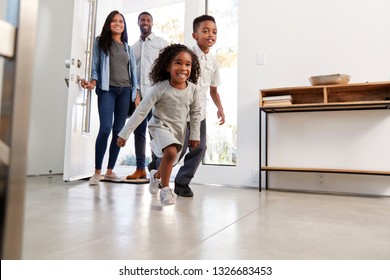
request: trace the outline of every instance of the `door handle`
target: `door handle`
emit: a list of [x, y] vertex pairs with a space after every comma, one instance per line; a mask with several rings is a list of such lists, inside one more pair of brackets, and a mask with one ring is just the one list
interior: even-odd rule
[[73, 58], [72, 61], [72, 65], [74, 65], [78, 68], [81, 68], [81, 61], [78, 59]]
[[70, 66], [71, 60], [69, 59], [65, 59], [65, 66], [66, 68], [70, 68]]
[[[88, 24], [86, 48], [85, 52], [85, 56], [84, 75], [85, 79], [90, 80], [91, 76], [92, 55], [93, 46], [93, 42], [95, 35], [96, 24], [97, 6], [97, 0], [89, 0]], [[90, 133], [91, 113], [91, 90], [87, 90], [84, 94], [84, 103], [85, 105], [83, 111], [83, 133]], [[81, 65], [81, 61], [77, 61], [77, 65], [80, 69]]]
[[72, 74], [71, 73], [69, 80], [74, 82], [78, 84], [83, 80], [85, 80], [78, 75]]
[[71, 59], [65, 59], [65, 66], [66, 68], [70, 68], [71, 65], [75, 65], [77, 68], [81, 68], [82, 63], [80, 59], [73, 58]]

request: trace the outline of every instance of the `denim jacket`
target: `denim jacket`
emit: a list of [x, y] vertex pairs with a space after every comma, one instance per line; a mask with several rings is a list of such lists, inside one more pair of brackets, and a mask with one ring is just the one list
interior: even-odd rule
[[[92, 65], [91, 76], [91, 80], [96, 80], [97, 84], [96, 86], [105, 91], [109, 91], [109, 80], [110, 82], [109, 73], [110, 73], [109, 68], [110, 63], [109, 62], [109, 56], [104, 53], [100, 48], [98, 42], [98, 37], [94, 41], [93, 52]], [[125, 42], [126, 51], [129, 56], [129, 77], [132, 89], [132, 94], [131, 96], [133, 103], [136, 97], [137, 81], [137, 77], [136, 62], [134, 52], [132, 48]]]

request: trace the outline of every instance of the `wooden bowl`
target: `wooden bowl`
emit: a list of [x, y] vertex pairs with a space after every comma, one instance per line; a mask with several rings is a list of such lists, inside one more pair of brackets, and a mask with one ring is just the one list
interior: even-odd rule
[[330, 74], [332, 75], [327, 75], [313, 76], [309, 78], [310, 83], [314, 86], [319, 85], [331, 85], [344, 84], [348, 84], [350, 80], [351, 76], [346, 74]]

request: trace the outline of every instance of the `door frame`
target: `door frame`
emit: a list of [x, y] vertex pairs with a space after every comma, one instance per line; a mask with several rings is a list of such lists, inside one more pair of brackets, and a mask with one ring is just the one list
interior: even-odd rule
[[3, 80], [2, 97], [6, 90], [12, 96], [12, 100], [9, 105], [10, 112], [9, 127], [7, 133], [11, 134], [7, 138], [4, 143], [9, 148], [9, 158], [8, 162], [1, 162], [2, 171], [0, 180], [2, 189], [1, 193], [2, 199], [1, 216], [1, 259], [21, 259], [24, 217], [25, 185], [27, 165], [27, 148], [29, 132], [29, 120], [33, 77], [33, 63], [34, 59], [38, 14], [38, 6], [39, 0], [24, 0], [16, 1], [10, 0], [6, 3], [14, 9], [7, 9], [8, 13], [14, 12], [17, 14], [7, 14], [8, 19], [14, 15], [15, 20], [14, 24], [17, 30], [17, 36], [15, 42], [15, 52], [13, 57], [6, 58], [4, 65], [4, 75], [8, 78]]

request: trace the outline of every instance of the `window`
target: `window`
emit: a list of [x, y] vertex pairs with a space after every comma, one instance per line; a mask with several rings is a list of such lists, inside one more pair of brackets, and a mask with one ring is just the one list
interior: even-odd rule
[[[153, 17], [153, 26], [152, 30], [156, 35], [161, 37], [165, 39], [170, 43], [182, 43], [184, 39], [184, 23], [185, 5], [184, 1], [179, 3], [169, 5], [145, 10], [145, 11], [149, 12]], [[138, 20], [138, 16], [143, 10], [125, 14], [124, 15], [126, 20], [128, 32], [128, 39], [130, 46], [140, 38], [140, 32], [139, 28], [137, 24]]]
[[220, 66], [221, 84], [218, 88], [225, 114], [226, 124], [219, 126], [216, 114], [216, 108], [210, 96], [208, 96], [207, 107], [207, 149], [206, 154], [203, 160], [203, 164], [224, 165], [236, 165], [237, 113], [237, 63], [238, 27], [238, 0], [224, 0], [222, 5], [220, 0], [207, 0], [207, 13], [215, 18], [217, 24], [218, 32], [217, 41], [212, 50], [217, 57]]

